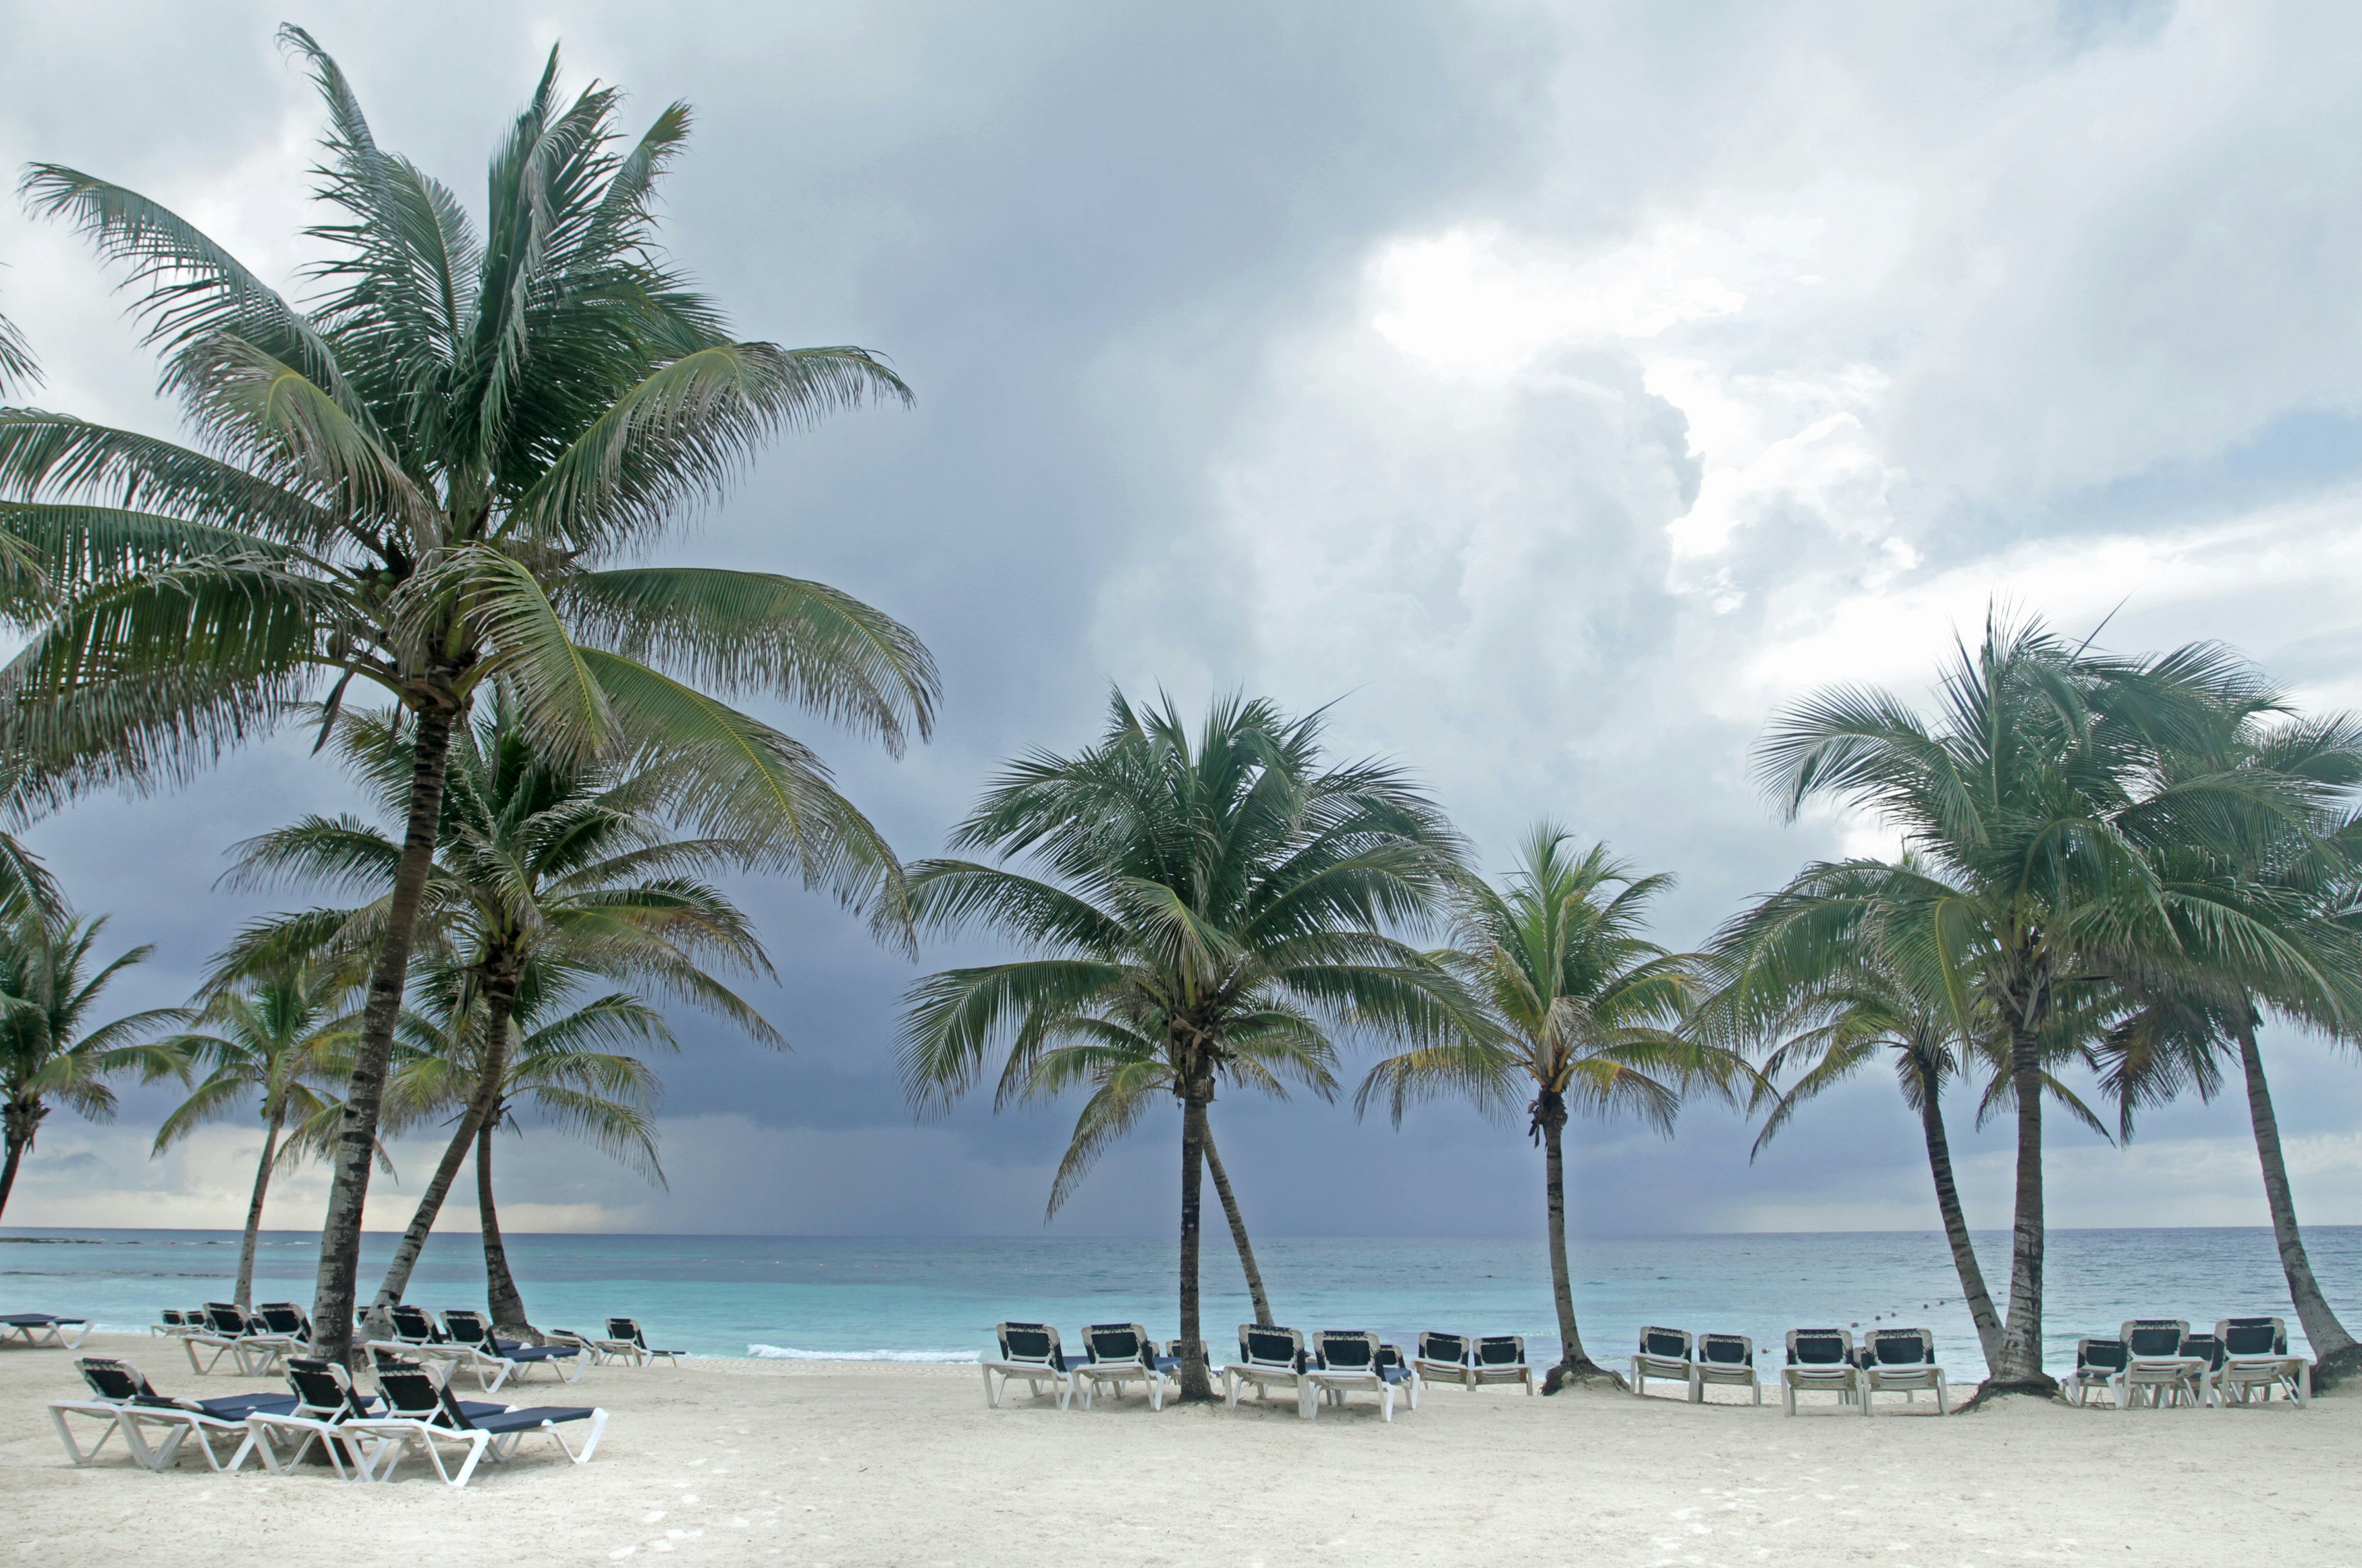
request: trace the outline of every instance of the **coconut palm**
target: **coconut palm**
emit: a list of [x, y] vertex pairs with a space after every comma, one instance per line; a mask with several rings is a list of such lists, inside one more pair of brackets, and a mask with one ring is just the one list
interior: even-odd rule
[[[502, 692], [454, 738], [443, 799], [436, 865], [425, 893], [422, 928], [435, 965], [484, 1010], [477, 1079], [371, 1308], [379, 1314], [397, 1304], [460, 1166], [483, 1129], [494, 1123], [511, 1043], [509, 1016], [531, 965], [629, 982], [716, 1013], [766, 1045], [784, 1045], [775, 1029], [710, 972], [718, 966], [768, 977], [770, 963], [744, 915], [702, 876], [761, 860], [760, 845], [712, 836], [677, 837], [670, 825], [700, 776], [693, 766], [655, 757], [621, 765], [542, 755], [513, 703]], [[349, 818], [313, 818], [240, 845], [233, 881], [298, 878], [381, 897], [359, 911], [316, 911], [250, 933], [249, 950], [270, 954], [292, 929], [335, 928], [337, 941], [367, 946], [381, 920], [402, 851], [387, 832]], [[402, 821], [409, 772], [407, 725], [392, 713], [345, 717], [337, 735], [347, 764], [390, 823]], [[504, 1331], [523, 1332], [525, 1325], [502, 1319]]]
[[1821, 796], [1874, 813], [1904, 838], [1910, 857], [1811, 864], [1783, 889], [1799, 979], [1843, 969], [1866, 939], [1925, 948], [1928, 971], [1944, 976], [1954, 1019], [1969, 1018], [1968, 986], [1979, 986], [2009, 1044], [2009, 1070], [2002, 1088], [2015, 1121], [2016, 1158], [2010, 1292], [2000, 1352], [1984, 1393], [2052, 1391], [2041, 1362], [2044, 1218], [2042, 1109], [2059, 1005], [2092, 1006], [2074, 990], [2095, 980], [2103, 951], [2182, 962], [2190, 954], [2272, 948], [2271, 937], [2214, 888], [2169, 879], [2158, 864], [2164, 845], [2205, 836], [2254, 805], [2255, 782], [2210, 774], [2169, 777], [2169, 758], [2210, 733], [2224, 711], [2249, 702], [2257, 683], [2223, 650], [2200, 646], [2138, 661], [2102, 657], [2059, 639], [2035, 622], [2014, 626], [1993, 618], [1975, 651], [1963, 646], [1942, 676], [1938, 715], [1930, 722], [1882, 690], [1835, 688], [1798, 704], [1773, 723], [1760, 748], [1763, 778], [1790, 818]]
[[0, 398], [11, 397], [20, 391], [38, 384], [40, 379], [38, 363], [19, 329], [6, 315], [0, 315]]
[[503, 1050], [491, 1043], [490, 1001], [469, 974], [451, 970], [427, 979], [428, 1005], [404, 1011], [403, 1043], [392, 1071], [389, 1099], [420, 1106], [461, 1098], [471, 1104], [495, 1050], [502, 1066], [493, 1081], [490, 1110], [472, 1133], [480, 1231], [486, 1262], [490, 1314], [501, 1337], [537, 1340], [507, 1259], [494, 1194], [493, 1137], [504, 1126], [517, 1134], [532, 1121], [570, 1132], [662, 1186], [654, 1116], [661, 1093], [657, 1077], [636, 1052], [678, 1047], [661, 1014], [636, 997], [613, 992], [568, 1010], [579, 979], [561, 966], [529, 964], [521, 976], [506, 1026], [514, 1036]]
[[93, 968], [105, 917], [83, 919], [21, 904], [0, 913], [0, 1211], [4, 1213], [23, 1158], [32, 1151], [40, 1124], [61, 1103], [91, 1121], [111, 1120], [117, 1102], [107, 1079], [133, 1073], [146, 1083], [187, 1073], [183, 1056], [169, 1045], [142, 1038], [182, 1020], [177, 1009], [148, 1010], [96, 1025], [92, 1020], [101, 996], [124, 971], [151, 956], [152, 946], [137, 946]]
[[1459, 886], [1451, 905], [1451, 946], [1435, 956], [1479, 1002], [1479, 1024], [1388, 1058], [1374, 1067], [1358, 1091], [1357, 1108], [1384, 1100], [1397, 1124], [1411, 1101], [1447, 1095], [1463, 1098], [1497, 1115], [1522, 1104], [1531, 1139], [1544, 1149], [1546, 1225], [1562, 1353], [1544, 1383], [1553, 1394], [1569, 1380], [1612, 1376], [1584, 1351], [1574, 1309], [1565, 1220], [1564, 1132], [1573, 1113], [1637, 1116], [1669, 1136], [1684, 1094], [1698, 1088], [1724, 1094], [1749, 1074], [1744, 1060], [1725, 1047], [1685, 1035], [1679, 1027], [1697, 991], [1691, 957], [1671, 953], [1646, 937], [1648, 907], [1672, 882], [1667, 875], [1638, 875], [1596, 843], [1577, 852], [1564, 829], [1542, 822], [1523, 841], [1518, 867], [1498, 889], [1471, 878]]
[[328, 253], [301, 309], [183, 218], [133, 191], [53, 163], [32, 165], [22, 188], [34, 211], [72, 220], [126, 281], [197, 441], [193, 447], [40, 410], [0, 411], [0, 527], [30, 546], [48, 591], [6, 602], [34, 635], [0, 680], [0, 740], [34, 761], [51, 798], [114, 780], [143, 787], [180, 779], [323, 695], [331, 718], [356, 680], [391, 693], [412, 715], [414, 751], [401, 859], [375, 955], [324, 1233], [315, 1313], [326, 1355], [348, 1353], [361, 1215], [388, 1059], [432, 857], [450, 739], [485, 680], [506, 681], [546, 750], [607, 756], [656, 752], [695, 759], [704, 780], [685, 801], [704, 831], [767, 843], [772, 864], [893, 918], [898, 872], [892, 855], [809, 748], [708, 693], [770, 692], [898, 747], [931, 725], [938, 679], [922, 646], [890, 618], [822, 584], [758, 572], [629, 566], [688, 506], [714, 497], [775, 433], [907, 388], [869, 351], [743, 341], [657, 249], [656, 189], [690, 127], [685, 105], [668, 106], [635, 143], [618, 143], [613, 88], [558, 94], [556, 53], [491, 160], [480, 226], [452, 191], [377, 141], [343, 73], [304, 31], [289, 27], [281, 39], [310, 69], [329, 110], [317, 193], [330, 216], [308, 233]]
[[1179, 1312], [1185, 1398], [1210, 1397], [1199, 1297], [1201, 1191], [1209, 1108], [1223, 1082], [1264, 1088], [1275, 1077], [1316, 1083], [1341, 1026], [1418, 1040], [1439, 1036], [1455, 1012], [1450, 982], [1423, 955], [1384, 928], [1425, 919], [1441, 891], [1458, 846], [1439, 809], [1394, 766], [1372, 762], [1324, 767], [1319, 715], [1289, 720], [1267, 701], [1218, 700], [1195, 736], [1172, 703], [1138, 710], [1118, 694], [1100, 741], [1072, 757], [1039, 752], [1004, 769], [953, 837], [954, 850], [988, 849], [999, 864], [942, 858], [912, 867], [911, 895], [915, 917], [940, 932], [980, 925], [1032, 949], [1027, 959], [941, 971], [911, 988], [901, 1040], [906, 1083], [922, 1105], [948, 1105], [1001, 1056], [998, 1106], [1031, 1093], [1054, 1054], [1092, 1045], [1155, 1055], [1182, 1109]]
[[[205, 1125], [255, 1102], [265, 1131], [243, 1232], [233, 1299], [241, 1308], [251, 1308], [253, 1274], [259, 1231], [271, 1176], [291, 1156], [328, 1152], [301, 1134], [310, 1130], [315, 1135], [342, 1111], [335, 1092], [349, 1071], [352, 1038], [359, 1019], [351, 1010], [363, 971], [349, 959], [316, 958], [274, 965], [243, 985], [225, 985], [204, 997], [187, 1030], [158, 1042], [210, 1070], [160, 1125], [151, 1149], [160, 1154]], [[299, 1136], [283, 1139], [292, 1127]]]

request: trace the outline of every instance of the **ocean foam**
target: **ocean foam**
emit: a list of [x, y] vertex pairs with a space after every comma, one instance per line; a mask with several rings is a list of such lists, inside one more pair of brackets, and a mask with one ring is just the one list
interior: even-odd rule
[[945, 1364], [976, 1363], [980, 1354], [973, 1351], [817, 1351], [750, 1342], [746, 1353], [752, 1358], [827, 1362], [883, 1362]]

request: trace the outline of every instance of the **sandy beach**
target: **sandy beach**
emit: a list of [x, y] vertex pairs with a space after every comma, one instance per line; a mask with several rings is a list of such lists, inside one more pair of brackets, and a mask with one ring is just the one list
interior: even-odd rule
[[[415, 1464], [388, 1486], [205, 1471], [195, 1460], [159, 1475], [116, 1460], [79, 1470], [68, 1463], [41, 1406], [80, 1386], [63, 1352], [0, 1353], [0, 1562], [61, 1567], [137, 1560], [219, 1563], [266, 1552], [287, 1561], [524, 1564], [662, 1561], [853, 1565], [1387, 1563], [1978, 1563], [1993, 1562], [2343, 1564], [2362, 1563], [2362, 1398], [2330, 1397], [2307, 1409], [2089, 1412], [2025, 1403], [1948, 1420], [1903, 1413], [1869, 1420], [1827, 1403], [1792, 1421], [1778, 1410], [1595, 1393], [1537, 1399], [1512, 1389], [1438, 1389], [1387, 1426], [1367, 1402], [1303, 1423], [1289, 1406], [1149, 1409], [1143, 1400], [1061, 1413], [1051, 1399], [986, 1408], [977, 1371], [962, 1366], [704, 1360], [680, 1369], [595, 1367], [575, 1387], [529, 1384], [519, 1403], [597, 1403], [613, 1417], [592, 1463], [525, 1457], [452, 1493]], [[133, 1358], [164, 1391], [210, 1397], [268, 1381], [190, 1375], [176, 1348], [157, 1340], [95, 1336], [83, 1350]]]

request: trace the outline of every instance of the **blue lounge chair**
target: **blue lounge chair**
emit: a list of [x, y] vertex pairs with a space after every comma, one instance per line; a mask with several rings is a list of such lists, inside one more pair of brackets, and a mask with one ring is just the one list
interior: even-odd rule
[[77, 1350], [91, 1331], [92, 1326], [88, 1320], [39, 1313], [21, 1313], [0, 1316], [0, 1344], [5, 1344], [11, 1335], [17, 1336], [28, 1347]]
[[988, 1408], [999, 1408], [1009, 1381], [1026, 1380], [1032, 1394], [1038, 1398], [1046, 1384], [1055, 1391], [1061, 1411], [1068, 1408], [1074, 1393], [1073, 1363], [1063, 1351], [1058, 1331], [1053, 1325], [1029, 1322], [1003, 1322], [995, 1326], [999, 1357], [981, 1362]]
[[1469, 1380], [1470, 1339], [1467, 1335], [1440, 1331], [1421, 1331], [1417, 1342], [1418, 1353], [1411, 1364], [1423, 1382], [1452, 1383], [1473, 1390], [1473, 1386]]
[[1473, 1388], [1495, 1383], [1521, 1383], [1529, 1396], [1537, 1392], [1537, 1375], [1529, 1359], [1522, 1335], [1482, 1336], [1474, 1343], [1469, 1373], [1469, 1386]]
[[1861, 1373], [1856, 1363], [1854, 1342], [1849, 1331], [1832, 1329], [1790, 1331], [1785, 1337], [1786, 1364], [1781, 1371], [1785, 1414], [1796, 1415], [1796, 1396], [1802, 1391], [1828, 1391], [1838, 1393], [1841, 1405], [1860, 1405]]
[[[288, 1396], [244, 1395], [198, 1402], [158, 1393], [134, 1364], [113, 1357], [89, 1357], [76, 1363], [92, 1396], [88, 1400], [53, 1400], [48, 1407], [60, 1438], [76, 1466], [95, 1459], [110, 1432], [119, 1432], [131, 1459], [146, 1469], [160, 1471], [172, 1465], [180, 1455], [193, 1449], [214, 1472], [236, 1471], [254, 1451], [254, 1440], [246, 1419], [258, 1410], [291, 1410], [296, 1401]], [[68, 1417], [99, 1420], [105, 1425], [86, 1450], [76, 1443]], [[234, 1437], [238, 1441], [225, 1460], [218, 1441]]]
[[1700, 1397], [1694, 1385], [1693, 1338], [1686, 1331], [1650, 1326], [1640, 1329], [1638, 1347], [1630, 1361], [1628, 1386], [1636, 1396], [1645, 1397], [1645, 1382], [1650, 1377], [1679, 1383], [1687, 1397], [1694, 1401]]
[[1126, 1384], [1141, 1382], [1153, 1410], [1161, 1411], [1166, 1377], [1177, 1379], [1180, 1359], [1164, 1354], [1140, 1324], [1095, 1324], [1083, 1330], [1086, 1360], [1072, 1369], [1083, 1409], [1092, 1408], [1095, 1386], [1109, 1385], [1117, 1399], [1121, 1399]]
[[1295, 1329], [1243, 1324], [1239, 1327], [1240, 1358], [1221, 1368], [1227, 1406], [1236, 1408], [1241, 1388], [1253, 1384], [1259, 1400], [1266, 1398], [1273, 1386], [1286, 1387], [1296, 1395], [1300, 1414], [1308, 1414], [1312, 1390], [1308, 1381], [1309, 1364], [1302, 1333]]
[[484, 1313], [457, 1309], [442, 1312], [443, 1330], [447, 1342], [460, 1350], [485, 1393], [494, 1392], [511, 1379], [521, 1382], [529, 1370], [542, 1366], [568, 1384], [579, 1381], [590, 1359], [579, 1344], [531, 1345], [496, 1339]]
[[1306, 1419], [1315, 1419], [1321, 1402], [1342, 1408], [1352, 1392], [1370, 1392], [1378, 1398], [1383, 1420], [1391, 1423], [1396, 1389], [1407, 1385], [1411, 1393], [1411, 1408], [1416, 1408], [1416, 1385], [1407, 1365], [1387, 1365], [1382, 1359], [1383, 1345], [1375, 1332], [1354, 1331], [1320, 1331], [1315, 1334], [1315, 1361], [1303, 1375], [1307, 1391], [1299, 1396], [1299, 1414]]
[[1865, 1415], [1872, 1412], [1875, 1393], [1904, 1391], [1907, 1403], [1915, 1401], [1916, 1391], [1933, 1391], [1939, 1415], [1948, 1414], [1946, 1374], [1937, 1362], [1933, 1332], [1925, 1329], [1878, 1329], [1868, 1332], [1860, 1362], [1862, 1375], [1860, 1392]]
[[2217, 1323], [2214, 1334], [2224, 1352], [2212, 1371], [2211, 1383], [2217, 1408], [2248, 1404], [2251, 1394], [2266, 1404], [2277, 1389], [2301, 1408], [2311, 1400], [2311, 1365], [2303, 1357], [2290, 1354], [2285, 1321], [2273, 1316], [2224, 1319]]
[[636, 1365], [645, 1366], [658, 1359], [666, 1359], [677, 1366], [686, 1353], [651, 1348], [640, 1321], [631, 1318], [610, 1318], [607, 1321], [607, 1337], [586, 1342], [595, 1358], [602, 1363], [613, 1360], [628, 1360]]
[[[609, 1417], [600, 1408], [510, 1408], [495, 1411], [461, 1403], [423, 1366], [403, 1369], [381, 1366], [376, 1374], [383, 1411], [339, 1422], [341, 1429], [370, 1444], [363, 1466], [363, 1479], [390, 1483], [405, 1453], [414, 1449], [424, 1452], [443, 1482], [455, 1488], [465, 1486], [483, 1458], [503, 1463], [513, 1457], [525, 1436], [547, 1435], [576, 1465], [591, 1459]], [[579, 1452], [567, 1442], [562, 1428], [584, 1422], [584, 1442]], [[447, 1463], [446, 1448], [464, 1451], [456, 1470]]]

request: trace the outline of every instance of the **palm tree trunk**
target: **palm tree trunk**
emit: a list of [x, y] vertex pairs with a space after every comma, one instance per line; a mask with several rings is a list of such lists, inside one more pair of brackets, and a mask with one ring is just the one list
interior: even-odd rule
[[494, 1202], [491, 1155], [493, 1135], [497, 1128], [496, 1121], [487, 1121], [477, 1134], [477, 1176], [480, 1227], [486, 1264], [489, 1310], [496, 1336], [537, 1342], [541, 1336], [526, 1320], [521, 1295], [509, 1268]]
[[1229, 1222], [1234, 1242], [1249, 1288], [1256, 1323], [1267, 1326], [1275, 1323], [1243, 1220], [1208, 1126], [1203, 1134], [1205, 1160]]
[[1947, 1133], [1935, 1085], [1923, 1081], [1921, 1120], [1939, 1212], [1967, 1304], [1990, 1372], [2000, 1365], [2003, 1331], [1977, 1259], [1956, 1185]]
[[2042, 1294], [2045, 1244], [2044, 1181], [2041, 1116], [2043, 1086], [2038, 1036], [2034, 1028], [2014, 1022], [2012, 1031], [2012, 1077], [2016, 1101], [2017, 1142], [2010, 1295], [1999, 1360], [1977, 1397], [2009, 1392], [2055, 1394], [2058, 1384], [2044, 1372]]
[[399, 1244], [370, 1311], [373, 1324], [403, 1300], [409, 1280], [458, 1173], [499, 1099], [506, 1069], [508, 1024], [514, 1000], [514, 982], [493, 979], [486, 981], [486, 1052], [474, 1092]]
[[2313, 1273], [2297, 1220], [2270, 1093], [2256, 1038], [2252, 1014], [2235, 1028], [2251, 1117], [2276, 1242], [2292, 1301], [2323, 1375], [2316, 1374], [2315, 1387], [2362, 1370], [2362, 1349], [2330, 1308]]
[[10, 1193], [17, 1176], [27, 1142], [18, 1135], [17, 1128], [17, 1108], [11, 1103], [6, 1111], [8, 1121], [6, 1132], [5, 1160], [0, 1160], [0, 1214], [4, 1214]]
[[245, 1225], [234, 1295], [234, 1304], [243, 1311], [251, 1310], [253, 1273], [261, 1220], [284, 1115], [284, 1093], [273, 1104], [267, 1126], [266, 1144], [258, 1166]]
[[1180, 1397], [1185, 1400], [1210, 1400], [1213, 1394], [1201, 1326], [1199, 1266], [1201, 1234], [1201, 1193], [1204, 1156], [1208, 1145], [1206, 1099], [1194, 1086], [1185, 1093], [1183, 1128], [1179, 1300], [1180, 1334], [1183, 1360]]
[[1538, 1099], [1533, 1113], [1546, 1150], [1547, 1230], [1562, 1356], [1545, 1377], [1543, 1393], [1554, 1394], [1569, 1381], [1615, 1375], [1590, 1361], [1582, 1345], [1573, 1305], [1565, 1219], [1565, 1191], [1562, 1134], [1569, 1118], [1562, 1095], [1546, 1089]]
[[386, 1076], [425, 889], [434, 861], [451, 736], [459, 710], [457, 702], [428, 704], [418, 711], [407, 829], [389, 902], [386, 922], [373, 968], [336, 1150], [332, 1185], [323, 1232], [312, 1320], [316, 1333], [315, 1354], [331, 1361], [350, 1362], [361, 1233]]

